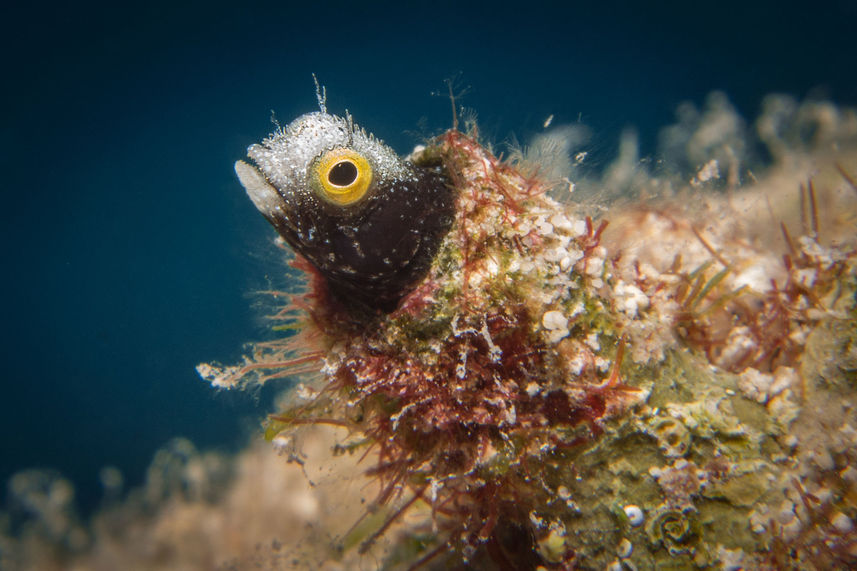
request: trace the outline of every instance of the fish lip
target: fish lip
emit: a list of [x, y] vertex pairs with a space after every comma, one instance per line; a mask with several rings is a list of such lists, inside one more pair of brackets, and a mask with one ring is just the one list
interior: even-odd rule
[[246, 193], [257, 209], [268, 219], [280, 217], [289, 218], [292, 207], [288, 196], [284, 196], [283, 192], [276, 186], [258, 165], [254, 165], [239, 159], [234, 166], [236, 174]]

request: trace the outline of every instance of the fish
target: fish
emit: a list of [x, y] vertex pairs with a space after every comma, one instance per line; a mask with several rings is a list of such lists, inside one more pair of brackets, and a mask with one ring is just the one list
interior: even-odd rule
[[442, 239], [451, 226], [455, 213], [455, 194], [440, 164], [418, 165], [401, 158], [380, 140], [355, 125], [350, 113], [343, 117], [328, 113], [320, 98], [321, 111], [301, 115], [285, 127], [279, 127], [263, 141], [248, 148], [247, 155], [253, 164], [240, 160], [235, 163], [235, 172], [252, 202], [295, 252], [311, 263], [325, 279], [332, 296], [344, 306], [356, 312], [390, 312], [427, 272]]

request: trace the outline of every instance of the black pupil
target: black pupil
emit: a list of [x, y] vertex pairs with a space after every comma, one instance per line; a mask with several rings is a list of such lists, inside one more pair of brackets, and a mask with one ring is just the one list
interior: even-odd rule
[[341, 161], [332, 167], [328, 174], [328, 179], [331, 184], [337, 186], [349, 186], [357, 179], [358, 173], [357, 167], [351, 161]]

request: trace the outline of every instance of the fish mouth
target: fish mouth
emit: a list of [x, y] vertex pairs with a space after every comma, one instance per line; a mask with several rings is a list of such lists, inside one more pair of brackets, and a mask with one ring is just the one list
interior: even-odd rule
[[259, 211], [268, 218], [279, 212], [282, 212], [285, 202], [280, 194], [270, 183], [261, 171], [257, 168], [241, 160], [235, 162], [235, 171], [248, 196]]
[[295, 222], [294, 205], [271, 183], [260, 169], [244, 161], [240, 160], [235, 163], [235, 171], [246, 193], [257, 209], [275, 228], [281, 236], [296, 236], [299, 230]]

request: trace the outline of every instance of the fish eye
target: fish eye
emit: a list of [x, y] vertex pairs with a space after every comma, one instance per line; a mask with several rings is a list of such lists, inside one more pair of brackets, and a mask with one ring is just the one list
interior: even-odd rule
[[366, 195], [372, 180], [372, 170], [367, 160], [360, 154], [350, 149], [344, 148], [329, 150], [321, 156], [315, 163], [313, 169], [313, 185], [321, 198], [340, 206], [346, 206], [356, 203]]

